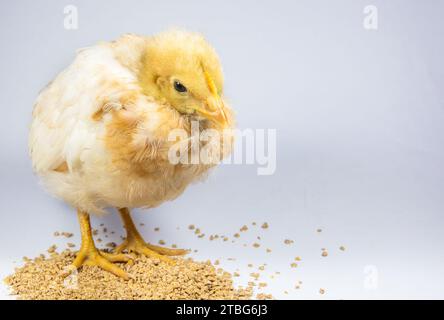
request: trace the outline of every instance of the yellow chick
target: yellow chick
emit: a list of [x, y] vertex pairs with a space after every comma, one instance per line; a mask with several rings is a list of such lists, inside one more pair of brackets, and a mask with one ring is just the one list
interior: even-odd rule
[[[29, 142], [30, 153], [34, 170], [50, 193], [77, 209], [82, 239], [81, 247], [72, 266], [79, 269], [82, 265], [96, 265], [128, 280], [128, 274], [112, 262], [128, 261], [129, 257], [122, 252], [133, 252], [156, 258], [169, 263], [175, 263], [169, 256], [186, 254], [186, 250], [165, 248], [146, 243], [138, 231], [130, 216], [130, 209], [140, 207], [155, 207], [180, 195], [189, 184], [203, 177], [211, 167], [230, 153], [232, 137], [229, 130], [234, 124], [232, 112], [223, 98], [223, 76], [219, 59], [215, 51], [200, 34], [174, 30], [149, 37], [126, 35], [113, 42], [102, 42], [94, 46], [80, 50], [72, 64], [58, 75], [39, 95], [34, 106]], [[92, 237], [89, 215], [104, 213], [106, 208], [117, 208], [127, 232], [126, 240], [112, 254], [97, 250]], [[206, 147], [211, 161], [186, 162], [181, 160], [192, 153], [192, 142], [202, 147]], [[171, 154], [176, 154], [178, 150], [185, 150], [178, 161], [172, 161]], [[199, 139], [199, 135], [206, 131], [213, 132], [204, 139]], [[198, 130], [193, 130], [193, 123], [198, 123]], [[182, 149], [176, 147], [185, 143], [186, 147]], [[172, 134], [178, 131], [187, 135]]]

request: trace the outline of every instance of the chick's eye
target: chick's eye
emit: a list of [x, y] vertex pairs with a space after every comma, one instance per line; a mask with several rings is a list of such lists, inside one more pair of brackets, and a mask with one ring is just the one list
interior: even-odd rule
[[175, 90], [181, 93], [183, 93], [187, 91], [187, 89], [183, 84], [178, 81], [174, 81], [174, 86]]

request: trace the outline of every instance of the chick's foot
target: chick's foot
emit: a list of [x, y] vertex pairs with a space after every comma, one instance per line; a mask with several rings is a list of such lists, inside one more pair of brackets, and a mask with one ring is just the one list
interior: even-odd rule
[[116, 253], [120, 253], [125, 250], [129, 252], [133, 252], [155, 258], [170, 264], [174, 264], [175, 260], [168, 257], [169, 256], [175, 256], [187, 254], [190, 251], [181, 249], [172, 249], [158, 246], [146, 243], [138, 231], [133, 222], [130, 216], [128, 208], [119, 209], [119, 211], [121, 216], [126, 230], [127, 230], [127, 237], [122, 244], [118, 246], [115, 250]]
[[169, 256], [174, 256], [183, 255], [189, 252], [187, 250], [179, 249], [173, 249], [156, 246], [145, 242], [142, 238], [131, 238], [124, 240], [125, 241], [114, 250], [118, 254], [124, 251], [133, 252], [139, 254], [158, 259], [169, 264], [174, 264], [175, 260], [168, 257]]
[[81, 229], [81, 234], [82, 242], [81, 247], [71, 267], [78, 270], [82, 265], [97, 266], [122, 278], [128, 281], [129, 277], [128, 274], [123, 270], [112, 263], [114, 262], [127, 262], [131, 260], [130, 256], [123, 254], [116, 254], [99, 251], [95, 246], [91, 230], [89, 215], [85, 212], [78, 210], [78, 216]]
[[115, 262], [128, 262], [132, 259], [128, 255], [122, 254], [114, 254], [101, 251], [97, 250], [94, 246], [94, 248], [88, 248], [82, 249], [78, 252], [76, 258], [71, 265], [77, 269], [84, 265], [91, 266], [97, 266], [106, 271], [113, 273], [113, 274], [126, 280], [130, 279], [129, 278], [128, 274], [122, 269], [112, 263]]

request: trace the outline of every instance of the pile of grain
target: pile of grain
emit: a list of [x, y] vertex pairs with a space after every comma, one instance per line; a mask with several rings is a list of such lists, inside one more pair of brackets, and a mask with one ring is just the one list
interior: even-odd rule
[[249, 299], [252, 295], [252, 287], [234, 289], [231, 274], [219, 268], [217, 269], [209, 262], [203, 263], [194, 261], [190, 259], [177, 259], [176, 265], [170, 265], [142, 256], [136, 257], [133, 264], [118, 264], [133, 277], [128, 282], [96, 267], [83, 266], [77, 274], [66, 277], [66, 266], [70, 265], [76, 255], [72, 251], [66, 250], [61, 253], [53, 252], [49, 258], [39, 257], [33, 260], [27, 260], [23, 267], [17, 268], [14, 274], [4, 280], [11, 288], [12, 294], [17, 295], [19, 299]]

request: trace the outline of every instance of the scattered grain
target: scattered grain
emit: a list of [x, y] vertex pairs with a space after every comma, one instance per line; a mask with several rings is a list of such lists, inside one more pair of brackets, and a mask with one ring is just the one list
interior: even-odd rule
[[261, 274], [253, 272], [249, 274], [251, 275], [250, 276], [254, 278], [255, 280], [259, 280], [257, 279], [261, 276], [259, 275]]
[[[246, 288], [234, 288], [232, 275], [225, 271], [217, 272], [214, 266], [208, 263], [196, 262], [190, 259], [176, 259], [176, 265], [171, 265], [143, 256], [137, 256], [133, 265], [127, 264], [117, 264], [133, 276], [131, 280], [126, 281], [96, 267], [90, 266], [84, 266], [79, 270], [77, 278], [77, 287], [66, 286], [64, 274], [66, 266], [70, 266], [76, 256], [73, 252], [65, 251], [61, 253], [55, 253], [51, 258], [34, 261], [27, 261], [23, 267], [17, 268], [14, 274], [4, 280], [11, 288], [12, 293], [20, 299], [48, 299], [52, 300], [81, 299], [113, 299], [143, 300], [148, 299], [251, 299], [253, 285]], [[271, 295], [262, 294], [257, 298], [264, 299], [271, 299]]]
[[267, 283], [263, 282], [260, 282], [258, 285], [259, 288], [263, 288], [267, 286]]
[[72, 233], [66, 232], [62, 232], [61, 235], [67, 238], [69, 238], [73, 237], [74, 234]]
[[259, 293], [256, 295], [256, 299], [261, 300], [271, 300], [275, 298], [271, 295], [271, 294]]
[[117, 246], [118, 245], [114, 242], [108, 242], [106, 245], [106, 247], [112, 248], [116, 248]]

